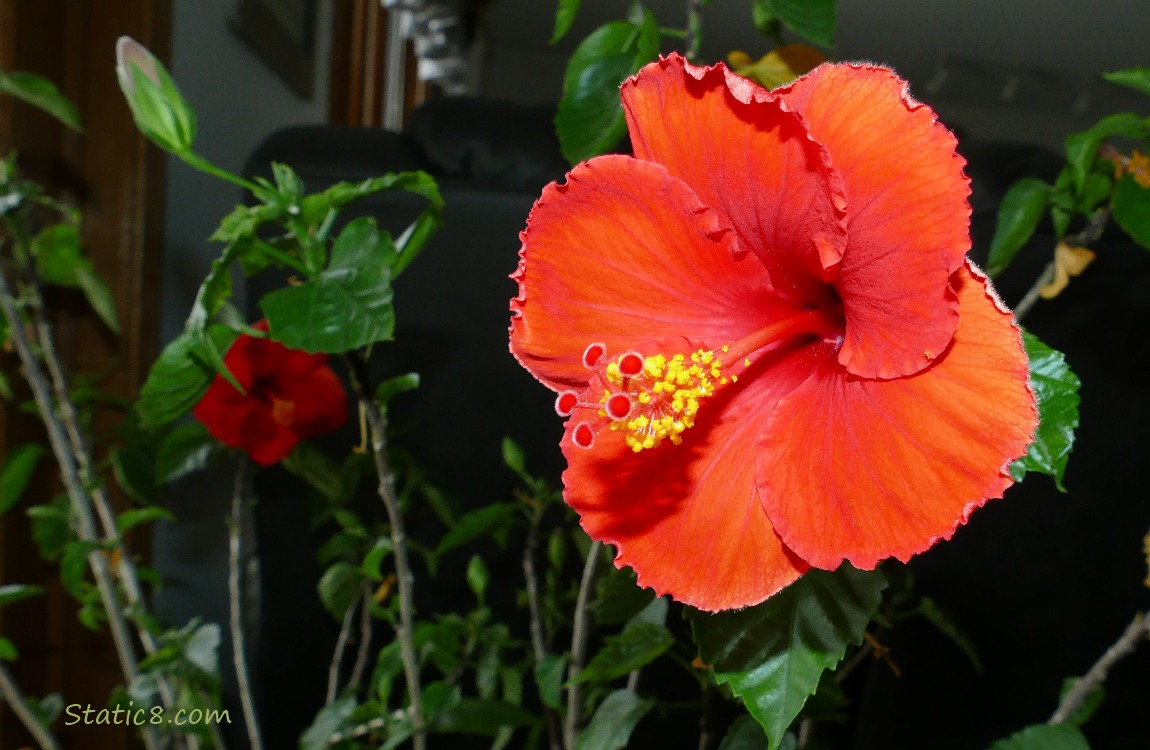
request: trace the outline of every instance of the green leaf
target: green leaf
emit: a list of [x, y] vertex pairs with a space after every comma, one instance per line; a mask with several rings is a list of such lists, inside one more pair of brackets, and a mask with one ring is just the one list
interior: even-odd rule
[[341, 729], [356, 707], [356, 699], [350, 696], [339, 699], [320, 710], [312, 724], [301, 737], [299, 746], [300, 750], [327, 750], [331, 736]]
[[532, 478], [527, 474], [525, 462], [526, 460], [523, 449], [510, 437], [504, 436], [501, 447], [502, 451], [502, 458], [505, 465], [507, 467], [527, 483], [530, 484]]
[[575, 744], [575, 750], [618, 750], [626, 746], [633, 731], [639, 722], [654, 705], [654, 701], [643, 699], [631, 690], [619, 690], [610, 694], [598, 708], [587, 726], [579, 735]]
[[[1082, 727], [1089, 721], [1105, 699], [1105, 689], [1103, 684], [1096, 684], [1087, 694], [1080, 705], [1071, 715], [1066, 718], [1065, 723], [1077, 727]], [[1060, 700], [1064, 698], [1074, 687], [1080, 678], [1067, 678], [1063, 682], [1060, 694]]]
[[519, 514], [519, 504], [509, 502], [493, 504], [468, 513], [459, 518], [455, 525], [444, 535], [435, 551], [435, 555], [439, 556], [480, 537], [491, 536], [502, 546], [506, 543], [507, 533]]
[[0, 586], [0, 607], [25, 599], [41, 594], [45, 590], [41, 587], [35, 585], [15, 584]]
[[836, 8], [837, 0], [756, 0], [753, 7], [755, 26], [761, 30], [775, 20], [781, 21], [786, 27], [796, 34], [826, 48], [833, 48], [833, 38], [836, 20]]
[[167, 435], [160, 444], [156, 458], [155, 472], [157, 484], [165, 484], [207, 467], [222, 458], [226, 450], [208, 431], [204, 425], [197, 421], [192, 421], [178, 426]]
[[568, 32], [580, 8], [581, 0], [558, 0], [553, 34], [548, 44], [554, 44], [561, 40]]
[[1075, 440], [1074, 431], [1079, 425], [1078, 407], [1080, 402], [1078, 392], [1081, 382], [1069, 368], [1062, 353], [1048, 347], [1030, 332], [1023, 332], [1023, 343], [1030, 362], [1030, 375], [1037, 398], [1040, 422], [1033, 441], [1027, 449], [1027, 454], [1011, 463], [1010, 472], [1015, 481], [1021, 481], [1027, 472], [1038, 472], [1051, 476], [1060, 491], [1065, 491], [1061, 481]]
[[284, 468], [304, 480], [330, 502], [337, 503], [343, 498], [346, 476], [343, 468], [313, 444], [305, 441], [298, 444], [294, 450], [282, 462]]
[[81, 238], [77, 228], [69, 224], [57, 224], [46, 228], [34, 239], [32, 251], [36, 259], [38, 273], [46, 284], [81, 289], [92, 308], [111, 330], [116, 333], [121, 332], [111, 291], [96, 273], [90, 261], [84, 256], [81, 246]]
[[620, 624], [628, 621], [647, 606], [655, 597], [654, 589], [642, 588], [637, 585], [635, 572], [630, 568], [615, 568], [602, 577], [597, 587], [597, 595], [592, 607], [597, 624], [602, 625]]
[[145, 523], [154, 522], [161, 519], [171, 522], [177, 519], [171, 512], [160, 506], [149, 506], [143, 508], [128, 510], [118, 516], [116, 522], [118, 533], [123, 534], [135, 527]]
[[40, 699], [32, 697], [27, 698], [29, 707], [45, 728], [49, 728], [59, 717], [63, 711], [65, 706], [63, 697], [58, 693], [52, 693]]
[[469, 587], [480, 602], [482, 602], [486, 591], [490, 576], [488, 569], [482, 558], [478, 555], [473, 555], [470, 560], [466, 572], [466, 579]]
[[380, 406], [385, 408], [396, 395], [414, 390], [420, 386], [420, 377], [418, 373], [411, 372], [405, 374], [386, 379], [377, 387], [376, 399]]
[[44, 450], [41, 446], [32, 444], [22, 444], [9, 451], [0, 470], [0, 515], [7, 513], [20, 501], [30, 482]]
[[[187, 331], [167, 345], [153, 365], [135, 406], [141, 429], [150, 430], [166, 425], [182, 416], [195, 406], [206, 391], [215, 375], [215, 369], [206, 351], [205, 339], [195, 332]], [[238, 334], [225, 326], [212, 325], [207, 328], [206, 339], [219, 350], [226, 350]]]
[[767, 733], [773, 749], [778, 747], [786, 730], [818, 686], [824, 670], [837, 666], [849, 644], [859, 643], [872, 616], [877, 611], [886, 582], [879, 571], [861, 572], [844, 563], [837, 572], [811, 570], [790, 586], [759, 605], [743, 610], [714, 614], [692, 613], [694, 632], [701, 660], [712, 668], [719, 684], [728, 684]]
[[643, 622], [628, 628], [619, 634], [606, 639], [604, 648], [599, 651], [572, 683], [607, 682], [646, 665], [663, 654], [674, 643], [674, 637], [664, 625], [647, 622]]
[[290, 348], [313, 353], [342, 353], [391, 338], [394, 327], [394, 314], [392, 306], [391, 271], [385, 260], [395, 252], [389, 239], [378, 231], [373, 218], [363, 217], [348, 224], [335, 242], [329, 267], [303, 285], [284, 288], [265, 295], [259, 304], [269, 323], [271, 338]]
[[750, 716], [745, 715], [739, 717], [732, 725], [717, 750], [760, 750], [768, 744], [767, 738], [761, 726]]
[[996, 741], [989, 750], [1091, 750], [1083, 734], [1075, 727], [1067, 724], [1053, 725], [1035, 725], [1022, 730], [1005, 739]]
[[0, 660], [13, 662], [19, 658], [19, 653], [14, 643], [8, 638], [0, 636]]
[[567, 656], [551, 654], [545, 657], [535, 668], [534, 674], [540, 697], [543, 703], [550, 708], [559, 709], [561, 705], [562, 695], [562, 687], [567, 664]]
[[330, 614], [337, 620], [342, 620], [348, 609], [360, 595], [360, 588], [364, 580], [364, 574], [359, 568], [346, 562], [337, 562], [326, 571], [319, 582], [317, 588], [321, 601]]
[[277, 205], [259, 204], [252, 206], [238, 205], [222, 219], [218, 227], [209, 239], [214, 242], [233, 243], [243, 239], [251, 238], [262, 224], [280, 218], [285, 212], [285, 207]]
[[1129, 173], [1119, 179], [1112, 200], [1113, 217], [1122, 229], [1136, 242], [1146, 248], [1150, 249], [1150, 188], [1143, 187]]
[[971, 662], [974, 669], [980, 676], [983, 672], [983, 667], [977, 651], [969, 637], [961, 627], [955, 623], [950, 615], [945, 611], [930, 597], [923, 596], [920, 601], [918, 610], [926, 619], [960, 648], [966, 655]]
[[651, 12], [644, 9], [643, 23], [638, 25], [627, 21], [611, 22], [597, 29], [580, 44], [568, 62], [564, 79], [564, 90], [556, 118], [556, 128], [564, 155], [573, 165], [613, 148], [625, 134], [626, 128], [619, 93], [619, 85], [646, 64], [657, 58], [660, 41], [657, 22]]
[[1150, 68], [1144, 67], [1134, 68], [1104, 73], [1102, 75], [1104, 79], [1113, 83], [1135, 89], [1145, 94], [1150, 95]]
[[1150, 122], [1146, 119], [1130, 113], [1121, 113], [1104, 118], [1087, 130], [1067, 137], [1065, 144], [1068, 168], [1076, 192], [1081, 193], [1084, 189], [1086, 177], [1093, 165], [1098, 148], [1108, 137], [1121, 136], [1134, 139], [1144, 139], [1150, 132]]
[[434, 718], [434, 727], [436, 731], [444, 733], [459, 733], [494, 737], [505, 727], [522, 727], [535, 723], [536, 717], [524, 708], [502, 700], [463, 698]]
[[11, 95], [49, 114], [74, 131], [83, 132], [79, 112], [71, 100], [64, 96], [52, 82], [42, 76], [25, 72], [14, 72], [8, 73], [0, 71], [0, 92]]
[[991, 244], [987, 264], [987, 272], [992, 278], [1006, 269], [1034, 232], [1047, 207], [1052, 187], [1038, 178], [1023, 178], [1011, 186], [1003, 198], [998, 210], [995, 232]]
[[221, 635], [220, 626], [214, 623], [207, 623], [199, 626], [183, 645], [183, 655], [186, 660], [205, 674], [214, 675], [218, 673], [219, 665], [218, 653], [221, 642]]
[[34, 506], [27, 509], [26, 513], [32, 522], [32, 536], [38, 547], [42, 557], [49, 561], [57, 560], [66, 546], [74, 537], [69, 521], [69, 504], [66, 496], [60, 495], [51, 504]]

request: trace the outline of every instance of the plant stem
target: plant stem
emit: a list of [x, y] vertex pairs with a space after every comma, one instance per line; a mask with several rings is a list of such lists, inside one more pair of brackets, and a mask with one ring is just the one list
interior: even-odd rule
[[229, 172], [217, 166], [194, 152], [189, 151], [182, 153], [174, 153], [185, 163], [201, 172], [211, 175], [254, 193], [260, 189], [256, 184]]
[[564, 740], [567, 750], [573, 750], [580, 726], [582, 695], [581, 685], [575, 683], [586, 661], [589, 620], [588, 606], [590, 597], [590, 591], [594, 584], [603, 543], [595, 540], [588, 551], [577, 598], [574, 616], [571, 652], [572, 661], [568, 673], [568, 679], [571, 684], [568, 690], [567, 713]]
[[[88, 494], [98, 517], [104, 536], [115, 541], [116, 557], [115, 571], [120, 581], [129, 610], [134, 611], [137, 634], [146, 654], [153, 654], [159, 645], [146, 625], [146, 608], [142, 588], [132, 556], [120, 538], [116, 523], [116, 516], [111, 501], [92, 470], [91, 448], [80, 427], [80, 422], [56, 345], [53, 331], [47, 318], [38, 275], [30, 268], [28, 272], [31, 311], [41, 358], [46, 366], [59, 411], [59, 419], [66, 434], [82, 485], [90, 489]], [[157, 675], [157, 688], [165, 705], [170, 707], [175, 705], [175, 693], [166, 677]], [[186, 742], [192, 750], [199, 748], [198, 739], [193, 735], [185, 735]]]
[[[533, 512], [524, 551], [522, 564], [524, 572], [530, 618], [529, 622], [532, 647], [536, 666], [540, 665], [548, 655], [548, 651], [544, 634], [544, 625], [539, 600], [539, 586], [535, 566], [535, 556], [538, 543], [538, 529], [541, 513], [537, 507]], [[554, 709], [549, 706], [544, 706], [544, 717], [549, 739], [550, 750], [558, 750], [562, 749], [559, 718]]]
[[246, 641], [243, 622], [243, 610], [242, 537], [248, 466], [248, 458], [241, 455], [235, 478], [229, 527], [229, 571], [228, 580], [229, 588], [230, 626], [234, 667], [249, 743], [252, 750], [262, 750], [262, 741], [252, 688], [246, 660]]
[[347, 356], [353, 385], [368, 423], [372, 451], [379, 479], [378, 492], [389, 520], [400, 604], [400, 614], [396, 629], [396, 636], [399, 641], [410, 703], [411, 718], [414, 728], [414, 750], [426, 750], [426, 729], [424, 725], [419, 663], [414, 644], [414, 610], [413, 595], [414, 577], [410, 566], [402, 510], [397, 495], [386, 442], [386, 418], [367, 389], [369, 380], [366, 360], [357, 352], [349, 352]]
[[[68, 439], [55, 409], [47, 380], [40, 368], [5, 273], [0, 268], [0, 306], [7, 321], [9, 339], [18, 356], [40, 413], [76, 518], [77, 534], [80, 540], [95, 545], [87, 556], [104, 607], [124, 678], [129, 683], [140, 674], [135, 645], [103, 550], [91, 506], [91, 497], [84, 486]], [[142, 733], [146, 747], [151, 750], [159, 747], [158, 735], [153, 728], [147, 726]]]
[[42, 750], [60, 750], [60, 746], [48, 729], [38, 720], [7, 667], [4, 663], [0, 661], [0, 694], [38, 744]]
[[[1059, 244], [1065, 243], [1073, 247], [1083, 247], [1098, 240], [1110, 218], [1111, 212], [1110, 205], [1096, 211], [1088, 224], [1077, 234], [1064, 238]], [[1014, 312], [1016, 320], [1020, 321], [1030, 310], [1040, 297], [1041, 289], [1053, 281], [1055, 275], [1056, 265], [1052, 260], [1046, 266], [1029, 290], [1015, 308]]]
[[349, 680], [349, 684], [358, 688], [365, 674], [373, 632], [371, 606], [373, 593], [370, 585], [365, 582], [362, 593], [362, 603], [360, 623], [360, 640], [357, 650], [357, 654]]
[[332, 659], [329, 666], [327, 690], [325, 704], [329, 706], [335, 702], [339, 689], [340, 669], [346, 652], [356, 608], [353, 601], [348, 607], [344, 615], [338, 635]]
[[684, 36], [685, 57], [691, 62], [696, 62], [699, 56], [701, 45], [701, 8], [699, 0], [687, 0], [687, 23]]
[[1063, 723], [1080, 708], [1091, 691], [1103, 683], [1113, 665], [1133, 652], [1140, 642], [1150, 637], [1150, 610], [1136, 615], [1118, 640], [1111, 645], [1083, 677], [1077, 680], [1063, 698], [1047, 724], [1052, 725]]

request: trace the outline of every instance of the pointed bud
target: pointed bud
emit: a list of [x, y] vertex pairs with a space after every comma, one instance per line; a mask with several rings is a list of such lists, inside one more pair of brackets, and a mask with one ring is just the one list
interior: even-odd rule
[[121, 88], [131, 109], [137, 126], [144, 135], [162, 148], [177, 154], [189, 152], [194, 141], [196, 128], [194, 113], [163, 66], [147, 49], [129, 37], [123, 35], [116, 44], [117, 74]]

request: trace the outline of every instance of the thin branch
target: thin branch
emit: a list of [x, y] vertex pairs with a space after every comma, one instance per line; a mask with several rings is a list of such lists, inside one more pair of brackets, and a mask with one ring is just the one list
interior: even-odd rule
[[327, 689], [325, 704], [329, 706], [334, 703], [338, 694], [341, 668], [349, 641], [357, 603], [351, 602], [345, 612], [337, 639], [332, 659], [329, 666]]
[[1077, 680], [1063, 698], [1056, 710], [1047, 723], [1051, 725], [1063, 723], [1080, 708], [1092, 690], [1103, 684], [1111, 668], [1119, 661], [1133, 652], [1140, 642], [1150, 637], [1150, 611], [1136, 614], [1119, 639], [1113, 643], [1083, 677]]
[[378, 492], [389, 519], [400, 606], [399, 620], [396, 626], [396, 636], [400, 646], [410, 704], [411, 717], [414, 728], [414, 750], [426, 750], [426, 729], [424, 725], [419, 663], [414, 644], [414, 609], [413, 596], [414, 576], [410, 567], [402, 509], [396, 493], [386, 441], [386, 418], [367, 389], [369, 380], [366, 361], [358, 353], [352, 352], [347, 355], [351, 373], [351, 379], [369, 426], [371, 447], [379, 480]]
[[246, 658], [246, 641], [243, 622], [243, 579], [242, 538], [248, 467], [248, 458], [241, 455], [235, 478], [229, 527], [229, 573], [228, 577], [229, 591], [230, 626], [234, 668], [250, 747], [254, 750], [262, 750], [263, 745]]
[[575, 683], [586, 661], [589, 620], [589, 609], [590, 591], [595, 581], [603, 543], [596, 540], [590, 547], [583, 571], [575, 608], [571, 652], [572, 661], [568, 673], [568, 679], [571, 684], [568, 690], [567, 712], [564, 741], [568, 750], [574, 749], [580, 726], [581, 718], [582, 688], [580, 684]]
[[42, 750], [61, 750], [60, 746], [54, 737], [35, 715], [4, 662], [0, 661], [0, 694], [38, 744]]
[[[132, 556], [120, 537], [116, 524], [116, 516], [109, 498], [91, 468], [91, 447], [80, 427], [80, 422], [57, 349], [51, 325], [47, 318], [38, 276], [31, 267], [28, 271], [29, 280], [30, 306], [41, 357], [47, 369], [55, 395], [61, 424], [68, 438], [82, 485], [89, 488], [89, 494], [105, 537], [115, 541], [115, 548], [119, 551], [114, 568], [121, 585], [129, 609], [137, 613], [135, 620], [137, 633], [145, 652], [150, 655], [158, 651], [157, 641], [146, 625], [142, 615], [146, 609], [143, 591]], [[175, 706], [175, 693], [165, 675], [157, 675], [157, 687], [165, 706]], [[183, 738], [191, 750], [198, 750], [199, 743], [195, 735], [189, 734]]]
[[356, 658], [349, 681], [350, 685], [355, 686], [357, 690], [366, 672], [373, 632], [373, 622], [371, 607], [373, 593], [370, 585], [365, 582], [362, 593], [362, 603], [359, 633], [359, 641]]
[[[538, 527], [541, 513], [537, 508], [533, 514], [524, 549], [522, 565], [525, 579], [528, 603], [531, 642], [536, 666], [540, 665], [548, 656], [548, 651], [544, 631], [544, 624], [539, 599], [539, 585], [535, 565], [535, 556], [538, 544]], [[544, 718], [548, 733], [550, 750], [562, 749], [559, 717], [555, 710], [549, 706], [544, 706]]]
[[[1111, 208], [1107, 206], [1095, 212], [1088, 224], [1077, 234], [1064, 238], [1061, 242], [1076, 247], [1084, 247], [1098, 240], [1105, 228], [1111, 215]], [[1040, 297], [1042, 288], [1051, 283], [1055, 277], [1056, 265], [1052, 260], [1045, 267], [1034, 283], [1014, 310], [1015, 318], [1020, 321], [1030, 310]]]
[[[0, 270], [0, 307], [8, 323], [9, 340], [20, 359], [25, 376], [39, 410], [76, 518], [77, 534], [80, 540], [98, 545], [87, 555], [104, 608], [124, 678], [129, 683], [140, 674], [136, 650], [103, 549], [98, 546], [101, 541], [91, 506], [91, 498], [82, 481], [67, 437], [56, 411], [48, 383], [38, 363], [5, 273]], [[146, 747], [151, 750], [159, 747], [158, 735], [153, 727], [146, 727], [142, 733]]]

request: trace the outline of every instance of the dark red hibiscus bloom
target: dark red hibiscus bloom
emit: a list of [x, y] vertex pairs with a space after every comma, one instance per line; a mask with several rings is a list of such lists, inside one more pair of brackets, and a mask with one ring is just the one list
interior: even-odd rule
[[1012, 484], [1006, 468], [1030, 443], [1038, 419], [1018, 329], [979, 271], [969, 263], [969, 187], [952, 136], [889, 69], [865, 65], [826, 65], [771, 93], [719, 66], [699, 69], [674, 56], [647, 67], [621, 87], [635, 157], [602, 156], [574, 168], [564, 184], [548, 185], [529, 217], [518, 270], [519, 295], [512, 301], [511, 349], [522, 364], [557, 394], [556, 409], [568, 418], [562, 448], [568, 462], [564, 495], [591, 536], [617, 546], [617, 564], [634, 567], [642, 584], [703, 609], [718, 610], [760, 603], [809, 568], [836, 569], [844, 559], [865, 570], [892, 556], [904, 560], [952, 534], [974, 510]]
[[[331, 431], [343, 425], [347, 418], [347, 399], [344, 387], [327, 363], [327, 356], [290, 349], [269, 339], [240, 334], [225, 357], [225, 364], [247, 393], [242, 393], [220, 375], [216, 377], [192, 413], [219, 440], [226, 445], [243, 449], [254, 461], [262, 465], [271, 465], [287, 456], [299, 442]], [[254, 328], [267, 331], [267, 322], [262, 321]]]

